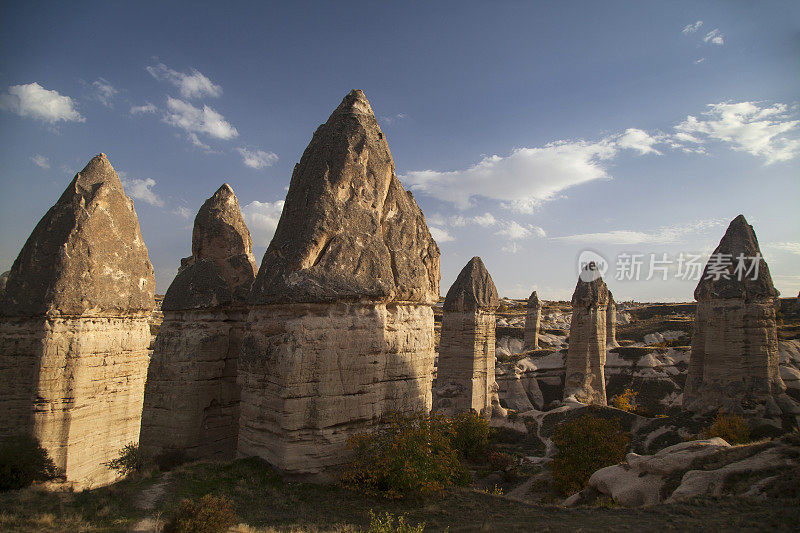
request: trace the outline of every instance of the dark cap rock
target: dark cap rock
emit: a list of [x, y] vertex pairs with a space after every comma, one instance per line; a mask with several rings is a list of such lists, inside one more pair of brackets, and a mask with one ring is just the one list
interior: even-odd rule
[[573, 307], [596, 307], [608, 305], [610, 292], [608, 290], [607, 286], [601, 277], [598, 274], [597, 277], [591, 281], [584, 281], [579, 275], [579, 278], [574, 292], [571, 301]]
[[56, 203], [41, 219], [24, 245], [9, 274], [0, 313], [7, 316], [80, 316], [114, 316], [149, 315], [154, 307], [154, 274], [142, 236], [132, 200], [125, 195], [121, 181], [105, 155], [101, 154], [94, 158], [75, 177]]
[[163, 310], [189, 309], [218, 306], [245, 302], [256, 273], [256, 266], [252, 251], [252, 238], [241, 214], [238, 200], [229, 184], [224, 184], [203, 204], [195, 218], [192, 241], [192, 256], [183, 259], [180, 270], [167, 291], [162, 306]]
[[495, 310], [499, 305], [499, 296], [495, 284], [480, 258], [476, 256], [471, 259], [460, 272], [456, 280], [448, 291], [443, 306], [444, 311], [464, 311], [469, 312], [479, 310]]
[[250, 296], [252, 304], [332, 302], [339, 300], [369, 300], [407, 302], [432, 304], [438, 300], [439, 268], [439, 250], [412, 195], [404, 190], [395, 174], [394, 164], [388, 145], [366, 98], [361, 91], [355, 90], [347, 95], [325, 124], [319, 127], [294, 170], [282, 214], [274, 236], [265, 254]]
[[[759, 245], [753, 227], [748, 224], [744, 216], [740, 214], [730, 224], [725, 234], [706, 265], [701, 279], [696, 288], [694, 294], [696, 301], [717, 298], [727, 299], [740, 298], [748, 299], [759, 298], [776, 298], [780, 293], [775, 289], [767, 263], [761, 256]], [[756, 279], [752, 279], [754, 273], [746, 274], [747, 269], [751, 267], [755, 257], [759, 257]], [[744, 269], [740, 280], [736, 270], [740, 254], [744, 259]], [[714, 257], [719, 257], [718, 271], [723, 275], [717, 276], [713, 271]]]
[[533, 291], [527, 301], [526, 308], [541, 308], [542, 304], [538, 297], [537, 291]]

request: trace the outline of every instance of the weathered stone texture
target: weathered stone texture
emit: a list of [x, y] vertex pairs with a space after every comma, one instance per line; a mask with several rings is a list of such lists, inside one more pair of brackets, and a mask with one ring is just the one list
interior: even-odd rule
[[[684, 396], [684, 408], [697, 411], [710, 411], [720, 407], [729, 412], [756, 411], [760, 414], [778, 414], [788, 400], [784, 394], [785, 386], [780, 377], [775, 305], [779, 293], [773, 286], [767, 263], [761, 257], [758, 268], [758, 278], [754, 280], [748, 274], [739, 279], [735, 271], [736, 256], [752, 257], [761, 256], [755, 232], [741, 214], [729, 226], [714, 254], [726, 254], [733, 259], [732, 264], [719, 278], [709, 271], [709, 262], [695, 291], [695, 297], [698, 301], [692, 344], [692, 350]], [[789, 405], [790, 412], [796, 408]]]
[[149, 368], [142, 420], [141, 447], [153, 455], [179, 451], [191, 458], [211, 457], [230, 458], [235, 457], [238, 429], [239, 407], [239, 388], [237, 384], [237, 363], [247, 316], [246, 297], [256, 273], [250, 234], [244, 222], [233, 190], [226, 183], [203, 204], [195, 219], [191, 257], [183, 259], [180, 271], [166, 293], [162, 308], [164, 316]]
[[580, 402], [606, 405], [604, 366], [606, 359], [606, 310], [608, 303], [608, 290], [602, 278], [598, 277], [589, 283], [579, 278], [572, 300], [572, 312], [566, 370], [564, 398], [573, 397]]
[[499, 304], [498, 293], [491, 277], [479, 257], [474, 257], [465, 266], [448, 292], [444, 304], [437, 373], [436, 410], [449, 415], [472, 410], [488, 418], [492, 416], [492, 397], [497, 391], [495, 380], [495, 311]]
[[345, 442], [349, 436], [376, 426], [384, 413], [430, 410], [434, 353], [433, 314], [430, 306], [439, 299], [439, 250], [412, 195], [402, 190], [386, 140], [362, 91], [352, 91], [316, 132], [293, 173], [284, 208], [274, 236], [266, 252], [249, 297], [251, 308], [238, 371], [242, 391], [238, 453], [261, 456], [285, 474], [330, 480], [333, 470], [346, 459]]
[[138, 442], [143, 392], [148, 359], [147, 350], [150, 340], [148, 318], [154, 307], [154, 276], [131, 200], [124, 194], [119, 177], [102, 153], [89, 162], [35, 228], [12, 267], [2, 299], [0, 331], [0, 434], [31, 433], [38, 438], [74, 488], [103, 485], [117, 476], [103, 464], [117, 456], [124, 445]]
[[611, 292], [609, 290], [609, 298], [606, 310], [606, 340], [608, 348], [617, 348], [619, 345], [616, 339], [616, 316], [617, 312], [616, 303]]
[[538, 341], [541, 318], [541, 314], [542, 304], [538, 297], [536, 291], [533, 291], [527, 302], [526, 309], [526, 318], [525, 322], [523, 350], [527, 351], [540, 349]]

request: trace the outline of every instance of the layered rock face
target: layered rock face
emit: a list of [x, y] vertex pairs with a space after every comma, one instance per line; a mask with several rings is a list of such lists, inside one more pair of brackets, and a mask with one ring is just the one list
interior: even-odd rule
[[150, 337], [148, 319], [154, 307], [154, 274], [141, 233], [132, 200], [125, 195], [120, 179], [103, 153], [89, 162], [35, 227], [9, 273], [0, 309], [0, 434], [31, 433], [37, 437], [71, 484], [76, 488], [103, 485], [117, 476], [103, 464], [118, 456], [124, 445], [138, 442]]
[[579, 402], [606, 405], [604, 367], [606, 360], [606, 316], [609, 294], [606, 284], [599, 275], [590, 282], [579, 278], [572, 300], [572, 312], [568, 352], [567, 354], [564, 398], [574, 397]]
[[202, 205], [195, 219], [192, 241], [192, 255], [182, 260], [179, 272], [167, 291], [162, 306], [164, 317], [149, 367], [145, 395], [140, 446], [153, 455], [171, 452], [180, 452], [191, 458], [211, 457], [227, 459], [235, 456], [239, 413], [239, 388], [237, 384], [237, 364], [247, 316], [246, 299], [256, 273], [251, 237], [242, 217], [237, 199], [229, 185], [225, 184]]
[[619, 346], [616, 339], [616, 304], [613, 297], [613, 295], [610, 290], [608, 293], [609, 299], [606, 309], [606, 340], [608, 348], [615, 348]]
[[435, 410], [444, 414], [451, 415], [472, 410], [488, 418], [492, 416], [492, 395], [498, 391], [495, 382], [495, 311], [499, 304], [498, 292], [480, 257], [473, 257], [462, 270], [447, 294], [443, 308], [442, 324], [437, 371]]
[[538, 341], [541, 316], [541, 311], [542, 305], [535, 290], [533, 291], [527, 302], [526, 309], [526, 318], [525, 322], [523, 350], [527, 351], [539, 349]]
[[273, 239], [266, 252], [249, 297], [251, 307], [237, 371], [241, 387], [239, 455], [262, 457], [285, 474], [318, 480], [333, 479], [336, 467], [346, 461], [345, 442], [353, 434], [374, 428], [386, 413], [430, 410], [434, 352], [433, 305], [439, 298], [439, 250], [412, 195], [404, 190], [396, 176], [388, 144], [362, 91], [351, 91], [323, 125], [318, 128], [293, 173], [284, 208]]
[[[780, 414], [779, 408], [790, 412], [796, 409], [784, 394], [785, 388], [779, 372], [779, 358], [775, 306], [779, 293], [774, 287], [767, 264], [761, 256], [755, 233], [743, 216], [739, 215], [732, 221], [706, 267], [694, 293], [697, 304], [691, 356], [684, 396], [684, 408], [697, 411], [708, 411], [721, 408], [729, 412], [755, 411], [759, 414]], [[745, 268], [757, 267], [757, 275], [736, 270], [740, 254], [744, 259]]]

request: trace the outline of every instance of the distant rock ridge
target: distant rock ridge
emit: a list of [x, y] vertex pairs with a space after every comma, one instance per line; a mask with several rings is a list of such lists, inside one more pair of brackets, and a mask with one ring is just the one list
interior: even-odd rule
[[342, 300], [371, 300], [389, 302], [435, 303], [438, 299], [439, 269], [439, 250], [412, 195], [404, 190], [397, 177], [388, 144], [362, 91], [354, 90], [347, 95], [325, 124], [319, 127], [294, 170], [282, 214], [274, 236], [265, 254], [250, 296], [251, 304], [334, 302]]

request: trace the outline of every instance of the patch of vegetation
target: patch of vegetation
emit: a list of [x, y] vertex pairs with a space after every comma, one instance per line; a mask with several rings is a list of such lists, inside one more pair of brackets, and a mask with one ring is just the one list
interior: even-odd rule
[[472, 461], [481, 461], [485, 456], [489, 442], [490, 428], [487, 420], [473, 411], [455, 415], [450, 421], [441, 416], [439, 421], [449, 434], [450, 443], [466, 458]]
[[60, 474], [49, 455], [34, 436], [26, 434], [5, 437], [0, 442], [0, 491], [14, 490], [26, 487], [35, 482], [43, 482], [57, 478]]
[[612, 406], [627, 412], [636, 412], [636, 397], [639, 393], [629, 388], [621, 393], [613, 397], [611, 401]]
[[474, 443], [469, 437], [473, 428], [470, 422], [465, 422], [461, 434], [455, 429], [451, 421], [444, 417], [419, 413], [410, 416], [393, 415], [374, 432], [355, 435], [348, 440], [348, 446], [353, 452], [352, 459], [346, 467], [341, 479], [342, 485], [358, 492], [394, 499], [423, 496], [443, 491], [447, 486], [468, 484], [472, 478], [461, 461], [458, 450], [453, 440], [457, 438], [464, 440], [460, 444], [469, 451]]
[[749, 424], [739, 415], [728, 415], [723, 412], [719, 412], [712, 423], [701, 431], [701, 435], [703, 439], [708, 439], [718, 437], [733, 445], [751, 442], [751, 434], [752, 430]]
[[574, 420], [560, 424], [553, 433], [552, 440], [558, 449], [552, 464], [552, 473], [555, 489], [564, 496], [570, 495], [583, 489], [593, 473], [601, 468], [619, 463], [624, 459], [630, 440], [629, 435], [621, 430], [618, 420], [609, 420], [588, 415], [584, 415]]
[[232, 502], [229, 498], [222, 496], [205, 495], [197, 501], [187, 499], [181, 503], [172, 519], [164, 527], [164, 533], [224, 533], [237, 522], [236, 514]]
[[141, 475], [150, 470], [153, 466], [153, 462], [140, 448], [137, 444], [128, 444], [122, 448], [118, 457], [104, 464], [111, 469], [116, 471], [124, 477], [135, 475]]
[[377, 515], [370, 509], [370, 523], [366, 533], [422, 533], [425, 528], [425, 523], [414, 525], [405, 523], [405, 516], [394, 517], [391, 513], [385, 512], [381, 515]]

